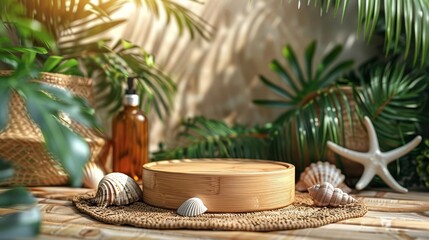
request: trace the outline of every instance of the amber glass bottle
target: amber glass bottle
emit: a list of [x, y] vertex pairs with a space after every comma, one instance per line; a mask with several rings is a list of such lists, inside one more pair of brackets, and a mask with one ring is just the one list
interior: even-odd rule
[[113, 154], [112, 159], [113, 171], [125, 173], [137, 181], [141, 180], [142, 176], [142, 165], [149, 162], [149, 150], [148, 119], [138, 106], [139, 102], [139, 97], [133, 88], [133, 78], [128, 78], [128, 87], [125, 93], [123, 103], [123, 108], [112, 120], [112, 145]]

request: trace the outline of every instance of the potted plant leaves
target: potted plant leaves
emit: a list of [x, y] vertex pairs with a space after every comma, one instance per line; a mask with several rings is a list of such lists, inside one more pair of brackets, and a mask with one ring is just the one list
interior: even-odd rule
[[[82, 178], [82, 169], [95, 149], [88, 146], [88, 136], [83, 136], [81, 131], [73, 127], [75, 123], [93, 129], [96, 125], [93, 107], [85, 97], [75, 95], [69, 87], [57, 88], [40, 81], [49, 71], [101, 79], [96, 87], [101, 99], [96, 99], [97, 104], [113, 112], [117, 111], [121, 105], [122, 85], [128, 75], [138, 76], [137, 90], [142, 97], [140, 104], [148, 110], [153, 108], [160, 118], [168, 113], [172, 103], [172, 97], [175, 92], [175, 86], [171, 79], [154, 64], [152, 57], [140, 47], [124, 39], [113, 42], [110, 38], [103, 37], [103, 33], [125, 22], [125, 19], [114, 20], [111, 16], [118, 11], [126, 4], [131, 3], [139, 7], [146, 6], [156, 14], [163, 10], [176, 21], [181, 28], [187, 28], [191, 33], [198, 32], [204, 37], [208, 37], [210, 33], [209, 26], [190, 11], [173, 1], [136, 0], [132, 1], [113, 0], [93, 2], [88, 0], [72, 1], [65, 0], [57, 1], [16, 1], [6, 0], [0, 2], [1, 20], [0, 58], [2, 69], [13, 70], [2, 74], [0, 81], [1, 103], [0, 126], [2, 130], [9, 127], [10, 109], [14, 109], [15, 96], [19, 96], [27, 111], [32, 123], [36, 124], [44, 141], [48, 155], [52, 155], [51, 163], [61, 163], [58, 167], [63, 168], [70, 178], [69, 184], [80, 187]], [[75, 77], [71, 86], [75, 87], [88, 78]], [[49, 182], [29, 181], [31, 185], [45, 185]], [[31, 154], [27, 154], [26, 161], [37, 163], [37, 159], [30, 158]], [[21, 147], [21, 154], [33, 149]], [[65, 184], [63, 180], [49, 184]], [[37, 168], [44, 169], [41, 165], [32, 165]], [[26, 168], [28, 164], [23, 164], [20, 169]], [[15, 126], [24, 126], [18, 122]], [[92, 96], [90, 92], [81, 90]], [[43, 177], [47, 174], [39, 173]], [[18, 170], [16, 176], [20, 175]]]

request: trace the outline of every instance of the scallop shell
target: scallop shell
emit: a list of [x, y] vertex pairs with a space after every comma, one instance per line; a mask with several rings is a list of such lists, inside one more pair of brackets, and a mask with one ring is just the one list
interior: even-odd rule
[[327, 182], [325, 182], [321, 184], [317, 184], [313, 186], [308, 189], [310, 195], [317, 206], [326, 206], [330, 205], [331, 206], [336, 207], [340, 205], [345, 205], [351, 203], [356, 202], [356, 199], [355, 199], [348, 194], [343, 192], [342, 190], [338, 188], [334, 188], [334, 186]]
[[93, 199], [99, 207], [105, 207], [111, 205], [126, 205], [143, 199], [143, 193], [139, 185], [132, 178], [125, 174], [117, 172], [113, 172], [103, 177], [98, 186], [98, 189], [95, 198]]
[[103, 170], [95, 163], [93, 162], [88, 162], [90, 163], [86, 164], [83, 172], [83, 184], [84, 186], [90, 188], [95, 189], [97, 188], [99, 183], [104, 176], [105, 174]]
[[310, 166], [306, 167], [305, 171], [301, 173], [300, 178], [298, 182], [295, 187], [297, 191], [307, 191], [308, 188], [317, 184], [320, 184], [324, 182], [329, 182], [335, 187], [342, 189], [343, 192], [350, 193], [351, 189], [344, 183], [345, 177], [338, 168], [334, 165], [327, 162], [323, 162], [319, 161], [320, 162], [310, 164]]
[[195, 197], [187, 200], [177, 209], [177, 212], [179, 215], [193, 217], [191, 216], [196, 216], [202, 214], [207, 211], [207, 207], [204, 204], [201, 199]]

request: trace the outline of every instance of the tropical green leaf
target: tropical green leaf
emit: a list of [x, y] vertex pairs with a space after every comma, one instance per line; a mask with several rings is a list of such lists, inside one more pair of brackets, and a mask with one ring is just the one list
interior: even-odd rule
[[182, 146], [166, 150], [164, 149], [158, 152], [154, 153], [154, 160], [192, 158], [244, 158], [267, 159], [268, 153], [268, 141], [267, 134], [268, 130], [264, 128], [246, 128], [240, 125], [229, 126], [225, 123], [219, 120], [207, 119], [203, 117], [196, 117], [182, 122], [183, 131], [179, 132], [178, 137], [178, 142], [182, 142]]
[[[358, 31], [363, 30], [363, 37], [369, 41], [372, 37], [380, 17], [384, 15], [384, 21], [386, 26], [385, 37], [386, 41], [385, 46], [385, 50], [388, 54], [392, 43], [396, 51], [401, 41], [400, 36], [404, 36], [406, 44], [405, 56], [409, 56], [409, 52], [413, 47], [413, 60], [415, 65], [420, 60], [421, 64], [427, 63], [429, 54], [429, 40], [428, 36], [429, 22], [429, 1], [425, 0], [406, 1], [400, 0], [358, 0]], [[319, 4], [321, 10], [325, 9], [328, 10], [332, 4], [335, 8], [335, 14], [339, 9], [340, 1], [343, 5], [342, 17], [346, 16], [346, 10], [349, 0], [324, 1], [310, 0], [306, 4]]]
[[253, 100], [257, 105], [272, 107], [285, 107], [285, 111], [274, 120], [269, 136], [270, 140], [270, 154], [268, 158], [292, 163], [297, 167], [297, 172], [301, 172], [311, 161], [325, 161], [327, 149], [325, 142], [329, 140], [339, 143], [344, 143], [345, 121], [350, 128], [346, 130], [352, 131], [353, 124], [352, 112], [349, 102], [353, 100], [344, 93], [342, 89], [334, 85], [351, 67], [354, 61], [348, 60], [335, 63], [342, 51], [342, 45], [335, 46], [324, 55], [319, 63], [314, 63], [314, 57], [317, 50], [317, 43], [313, 41], [306, 47], [303, 59], [304, 66], [300, 66], [298, 58], [290, 46], [286, 46], [283, 50], [283, 55], [287, 61], [290, 72], [280, 65], [279, 61], [273, 60], [270, 65], [271, 70], [278, 74], [284, 86], [260, 76], [263, 84], [283, 99], [277, 100]]
[[253, 100], [253, 103], [260, 105], [263, 105], [269, 107], [276, 107], [289, 108], [295, 106], [289, 102], [284, 101], [268, 100], [263, 100], [255, 99], [257, 100]]
[[[293, 73], [288, 72], [285, 67], [281, 66], [279, 60], [272, 60], [269, 66], [280, 78], [283, 84], [277, 84], [263, 76], [259, 76], [262, 83], [279, 96], [283, 98], [282, 100], [263, 100], [259, 99], [253, 101], [255, 104], [272, 107], [285, 107], [290, 110], [301, 107], [313, 98], [318, 95], [318, 91], [333, 84], [344, 73], [351, 68], [353, 61], [347, 60], [332, 65], [339, 56], [342, 50], [341, 46], [336, 46], [332, 49], [324, 56], [319, 64], [314, 63], [314, 56], [317, 49], [316, 41], [312, 41], [306, 48], [304, 56], [304, 66], [300, 66], [298, 59], [290, 45], [283, 48], [283, 55], [286, 59], [289, 66]], [[312, 74], [313, 68], [313, 64], [317, 66], [316, 72]], [[302, 69], [305, 69], [305, 76], [304, 74]], [[284, 118], [283, 114], [280, 118]]]
[[341, 53], [342, 51], [342, 46], [340, 45], [338, 45], [336, 46], [326, 54], [318, 65], [315, 79], [319, 79], [324, 71], [336, 60]]
[[41, 215], [40, 211], [37, 206], [32, 208], [25, 210], [17, 212], [4, 215], [0, 216], [0, 236], [5, 239], [20, 239], [34, 237], [39, 233], [41, 224]]
[[27, 191], [26, 188], [22, 187], [17, 187], [0, 193], [0, 208], [9, 208], [18, 205], [26, 205], [35, 204], [37, 201], [30, 192]]
[[362, 115], [369, 116], [375, 127], [382, 148], [387, 149], [399, 146], [418, 133], [420, 128], [419, 125], [424, 121], [428, 120], [422, 112], [424, 108], [427, 97], [426, 95], [427, 83], [423, 73], [421, 73], [416, 70], [409, 72], [405, 70], [405, 64], [401, 63], [396, 63], [395, 65], [379, 66], [375, 66], [370, 73], [371, 79], [370, 83], [365, 83], [364, 79], [361, 80], [361, 87], [355, 88], [354, 93], [357, 102]]
[[[0, 84], [2, 90], [9, 88], [17, 92], [25, 102], [29, 115], [32, 119], [39, 127], [43, 135], [47, 149], [62, 165], [69, 175], [72, 186], [81, 186], [82, 172], [83, 166], [89, 158], [90, 152], [88, 144], [79, 136], [70, 129], [67, 122], [63, 118], [64, 114], [80, 123], [92, 128], [96, 126], [94, 111], [83, 99], [76, 97], [68, 91], [64, 89], [58, 88], [36, 80], [39, 76], [40, 70], [34, 61], [36, 57], [34, 52], [25, 52], [19, 60], [17, 67], [9, 76], [2, 77]], [[51, 60], [48, 65], [54, 66], [58, 61]], [[0, 95], [4, 98], [5, 94]]]
[[[61, 164], [70, 176], [70, 185], [76, 187], [81, 186], [83, 166], [85, 165], [89, 158], [90, 154], [90, 149], [86, 142], [72, 131], [61, 123], [58, 119], [54, 118], [51, 114], [32, 102], [27, 102], [28, 113], [41, 129], [44, 137], [47, 148]], [[35, 101], [39, 103], [42, 101]]]
[[320, 81], [318, 85], [319, 88], [323, 88], [328, 86], [334, 82], [342, 75], [343, 75], [346, 69], [350, 69], [353, 66], [354, 62], [355, 61], [350, 60], [342, 62], [335, 66], [331, 69], [325, 74], [322, 77], [319, 81]]
[[63, 57], [59, 56], [49, 56], [47, 60], [45, 62], [43, 66], [42, 72], [52, 72], [57, 66], [63, 59]]
[[15, 53], [32, 53], [45, 54], [48, 52], [45, 48], [41, 47], [4, 47], [0, 47], [0, 52]]
[[[86, 164], [90, 156], [90, 150], [88, 144], [79, 136], [66, 126], [64, 124], [60, 119], [59, 114], [65, 110], [61, 108], [63, 105], [56, 101], [48, 94], [39, 90], [43, 85], [35, 82], [34, 83], [26, 85], [26, 88], [21, 89], [26, 98], [31, 99], [31, 101], [26, 101], [27, 110], [32, 119], [40, 128], [45, 140], [46, 146], [49, 152], [61, 163], [62, 167], [66, 170], [70, 177], [70, 186], [81, 186], [83, 166]], [[86, 120], [86, 116], [78, 116], [79, 111], [74, 111], [72, 117], [79, 120], [84, 119]], [[76, 106], [72, 106], [74, 109]]]
[[66, 74], [71, 75], [82, 75], [81, 71], [79, 69], [79, 64], [77, 60], [75, 59], [70, 59], [64, 60], [64, 57], [60, 56], [49, 56], [44, 63], [42, 69], [43, 72], [50, 72]]
[[43, 83], [39, 83], [38, 87], [41, 91], [49, 96], [50, 100], [46, 101], [45, 104], [46, 110], [54, 113], [60, 111], [67, 114], [70, 117], [89, 128], [98, 127], [98, 124], [94, 117], [95, 111], [90, 107], [88, 102], [85, 100], [72, 94], [70, 91], [47, 84]]
[[[289, 73], [282, 67], [278, 60], [274, 59], [269, 65], [271, 70], [278, 74], [281, 79], [282, 79], [284, 83], [288, 85], [293, 91], [298, 92], [298, 87], [295, 83], [293, 79]], [[259, 78], [263, 81], [264, 81], [268, 82], [269, 80], [262, 76]], [[286, 92], [287, 90], [285, 89], [284, 91]]]
[[349, 102], [353, 100], [346, 96], [341, 88], [334, 87], [320, 93], [306, 104], [299, 108], [284, 112], [274, 123], [270, 135], [272, 139], [271, 149], [269, 158], [272, 159], [289, 162], [295, 165], [297, 172], [301, 172], [307, 166], [312, 162], [325, 160], [327, 149], [325, 143], [329, 140], [340, 143], [344, 143], [344, 138], [345, 122], [351, 123], [353, 121], [350, 114], [350, 107]]
[[171, 108], [173, 104], [173, 96], [176, 90], [176, 87], [172, 80], [153, 63], [152, 60], [148, 61], [146, 51], [140, 47], [117, 43], [114, 50], [102, 44], [102, 46], [107, 53], [86, 58], [87, 67], [95, 71], [98, 69], [103, 71], [98, 71], [99, 77], [104, 78], [96, 88], [103, 92], [97, 97], [100, 107], [105, 107], [113, 113], [117, 111], [122, 106], [123, 88], [123, 84], [126, 80], [126, 76], [135, 76], [137, 80], [136, 89], [140, 97], [141, 102], [140, 105], [144, 110], [148, 114], [153, 108], [160, 119], [169, 114]]
[[278, 95], [282, 97], [291, 98], [293, 97], [288, 91], [280, 87], [264, 77], [265, 76], [260, 76], [260, 80], [271, 90]]
[[[284, 47], [282, 53], [284, 58], [288, 61], [289, 65], [291, 68], [296, 77], [299, 81], [301, 85], [304, 85], [308, 79], [305, 79], [297, 58], [296, 57], [294, 52], [291, 46], [289, 45], [288, 45]], [[309, 51], [309, 49], [314, 48], [313, 43], [311, 43], [307, 46], [306, 51]]]
[[317, 48], [317, 44], [316, 41], [311, 42], [309, 45], [306, 49], [304, 57], [305, 61], [306, 71], [307, 76], [305, 76], [309, 79], [312, 79], [313, 71], [313, 66], [312, 66], [315, 53]]
[[49, 72], [54, 72], [59, 73], [73, 75], [82, 75], [81, 71], [79, 69], [79, 64], [77, 60], [75, 59], [67, 59], [69, 60], [64, 60], [62, 61]]

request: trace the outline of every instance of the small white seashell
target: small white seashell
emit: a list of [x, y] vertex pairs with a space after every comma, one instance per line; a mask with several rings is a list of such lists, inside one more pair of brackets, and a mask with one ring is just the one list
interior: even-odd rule
[[326, 206], [330, 205], [331, 206], [336, 207], [340, 205], [345, 205], [351, 203], [356, 202], [356, 199], [355, 199], [348, 194], [343, 192], [342, 190], [338, 188], [334, 188], [334, 186], [327, 182], [325, 182], [321, 184], [317, 184], [309, 188], [308, 191], [314, 202], [316, 206]]
[[84, 186], [90, 188], [95, 189], [97, 188], [99, 183], [104, 176], [105, 175], [103, 171], [97, 164], [93, 162], [90, 162], [85, 165], [83, 173], [83, 184]]
[[177, 209], [177, 213], [182, 216], [186, 216], [190, 217], [195, 216], [202, 214], [207, 211], [207, 207], [204, 204], [201, 199], [195, 197], [187, 200]]
[[143, 199], [143, 193], [139, 185], [132, 178], [125, 174], [117, 172], [113, 172], [103, 177], [98, 186], [98, 189], [95, 198], [93, 199], [97, 205], [101, 207], [105, 207], [111, 205], [126, 205]]
[[348, 193], [352, 190], [344, 183], [345, 177], [338, 168], [334, 165], [328, 162], [324, 162], [318, 161], [320, 162], [310, 164], [300, 176], [300, 180], [298, 182], [295, 187], [297, 191], [307, 191], [308, 188], [317, 184], [320, 184], [324, 182], [328, 182], [334, 186], [334, 187], [342, 189], [342, 191]]

